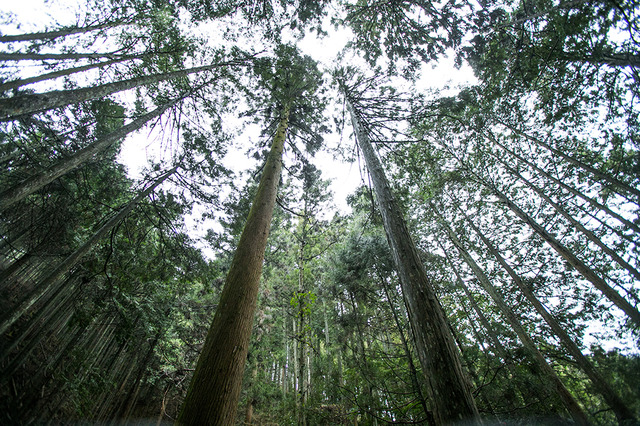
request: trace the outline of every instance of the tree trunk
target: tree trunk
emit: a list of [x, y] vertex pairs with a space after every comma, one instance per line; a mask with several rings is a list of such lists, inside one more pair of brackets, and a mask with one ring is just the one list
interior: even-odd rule
[[0, 92], [19, 88], [31, 84], [61, 77], [90, 70], [92, 69], [105, 67], [117, 63], [140, 57], [136, 55], [127, 55], [129, 56], [124, 56], [114, 59], [90, 64], [82, 66], [74, 67], [46, 73], [31, 77], [9, 81], [0, 84]]
[[533, 219], [506, 197], [502, 192], [498, 191], [495, 187], [491, 186], [491, 188], [499, 199], [513, 212], [522, 220], [526, 223], [544, 240], [563, 258], [573, 267], [586, 279], [594, 285], [607, 298], [625, 313], [626, 313], [633, 322], [640, 325], [640, 312], [625, 299], [621, 295], [594, 272], [591, 268], [581, 261], [567, 248], [563, 245]]
[[535, 344], [529, 335], [524, 329], [513, 311], [509, 308], [504, 299], [493, 286], [484, 272], [470, 255], [464, 248], [458, 238], [453, 232], [430, 200], [429, 205], [433, 212], [438, 216], [441, 225], [448, 235], [450, 240], [457, 249], [463, 259], [472, 270], [474, 274], [484, 289], [491, 297], [512, 328], [516, 333], [526, 349], [533, 357], [540, 369], [553, 386], [557, 394], [576, 423], [582, 425], [589, 425], [588, 419], [582, 408], [566, 388], [552, 368], [537, 348]]
[[138, 203], [147, 196], [179, 168], [176, 166], [162, 175], [150, 186], [132, 200], [113, 217], [109, 220], [88, 240], [63, 261], [46, 277], [37, 285], [36, 289], [19, 302], [17, 306], [0, 318], [0, 335], [2, 334], [35, 303], [48, 291], [55, 291], [58, 285], [57, 280], [69, 271], [76, 263], [83, 256], [117, 224], [129, 214]]
[[254, 201], [238, 244], [214, 318], [206, 339], [188, 392], [178, 419], [178, 424], [189, 425], [230, 425], [234, 422], [252, 327], [265, 250], [278, 188], [282, 164], [282, 156], [289, 118], [290, 105], [285, 105], [282, 114]]
[[70, 35], [79, 34], [122, 25], [132, 21], [132, 19], [127, 20], [117, 20], [84, 27], [69, 27], [56, 30], [33, 33], [10, 35], [0, 35], [0, 42], [18, 42], [38, 40], [49, 40]]
[[588, 377], [607, 403], [613, 410], [618, 420], [623, 425], [626, 421], [630, 424], [637, 422], [632, 412], [609, 385], [602, 375], [595, 369], [593, 365], [583, 354], [576, 343], [565, 331], [557, 321], [547, 310], [534, 294], [530, 287], [526, 285], [501, 255], [499, 251], [479, 229], [466, 215], [461, 209], [459, 209], [470, 225], [478, 235], [486, 246], [489, 251], [498, 261], [503, 268], [509, 275], [513, 281], [548, 324], [552, 330]]
[[96, 155], [104, 151], [117, 141], [142, 127], [150, 121], [158, 117], [168, 109], [177, 103], [181, 99], [177, 99], [159, 107], [152, 111], [134, 120], [130, 123], [110, 133], [102, 138], [79, 150], [70, 156], [62, 159], [56, 164], [43, 171], [36, 175], [32, 176], [21, 183], [7, 190], [0, 194], [0, 211], [6, 210], [13, 205], [58, 178], [81, 166], [86, 162], [90, 160]]
[[22, 116], [59, 107], [105, 97], [111, 94], [146, 85], [187, 76], [191, 74], [208, 71], [227, 66], [246, 64], [247, 60], [234, 60], [230, 61], [160, 74], [155, 74], [91, 87], [69, 90], [52, 91], [39, 94], [17, 96], [0, 100], [0, 122], [13, 120]]
[[558, 53], [558, 57], [564, 61], [586, 63], [594, 65], [608, 65], [614, 67], [640, 67], [640, 55], [632, 53], [604, 52], [597, 54], [587, 54], [562, 51]]
[[446, 317], [432, 287], [398, 206], [394, 198], [381, 165], [368, 139], [368, 135], [362, 129], [351, 104], [348, 100], [347, 107], [351, 115], [352, 123], [358, 144], [362, 152], [372, 179], [380, 212], [382, 216], [386, 235], [394, 257], [419, 357], [434, 403], [434, 419], [437, 424], [453, 423], [463, 421], [479, 422], [479, 414], [472, 396], [468, 379], [465, 374], [449, 329]]
[[505, 164], [506, 169], [511, 173], [518, 178], [548, 203], [590, 241], [597, 245], [599, 247], [616, 262], [634, 276], [638, 280], [640, 280], [640, 272], [632, 266], [612, 249], [606, 245], [591, 231], [587, 229], [571, 215], [563, 209], [560, 205], [555, 202], [538, 187], [523, 177], [522, 175]]

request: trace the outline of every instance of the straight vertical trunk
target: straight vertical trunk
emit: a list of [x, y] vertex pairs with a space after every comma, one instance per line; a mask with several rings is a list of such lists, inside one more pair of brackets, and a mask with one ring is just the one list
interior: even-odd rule
[[433, 204], [429, 202], [431, 209], [439, 218], [442, 226], [448, 234], [450, 240], [457, 249], [463, 259], [472, 270], [474, 274], [484, 289], [491, 297], [512, 328], [516, 333], [524, 346], [531, 355], [540, 369], [555, 389], [556, 392], [575, 422], [580, 425], [589, 425], [588, 419], [582, 408], [561, 381], [555, 372], [537, 348], [535, 344], [529, 335], [524, 329], [513, 311], [509, 308], [504, 299], [493, 286], [484, 272], [470, 255], [464, 248], [458, 238], [447, 224]]
[[239, 241], [213, 321], [208, 333], [184, 402], [177, 423], [184, 425], [230, 425], [234, 423], [251, 333], [264, 256], [281, 172], [283, 151], [289, 117], [290, 105], [286, 105], [283, 111], [251, 210]]
[[304, 211], [302, 219], [302, 230], [298, 255], [298, 310], [297, 314], [298, 318], [298, 343], [299, 347], [298, 374], [298, 379], [299, 387], [298, 391], [299, 405], [298, 417], [297, 421], [299, 426], [306, 426], [307, 422], [306, 415], [306, 408], [308, 380], [306, 380], [306, 351], [307, 353], [306, 343], [305, 306], [307, 300], [304, 294], [304, 252], [306, 244], [306, 228], [308, 219], [307, 210], [307, 202], [305, 198], [304, 207]]
[[352, 123], [358, 144], [362, 152], [372, 179], [380, 212], [382, 216], [385, 230], [395, 261], [418, 353], [434, 404], [434, 419], [437, 425], [463, 421], [479, 422], [479, 415], [470, 389], [470, 385], [464, 371], [443, 310], [428, 279], [416, 248], [411, 238], [401, 212], [394, 198], [379, 160], [369, 142], [368, 136], [362, 129], [351, 104], [347, 100], [347, 107], [351, 115]]
[[526, 285], [501, 255], [498, 250], [471, 220], [461, 211], [470, 225], [478, 235], [486, 246], [489, 251], [496, 259], [540, 315], [542, 316], [549, 326], [591, 381], [596, 389], [603, 397], [606, 402], [613, 410], [618, 420], [622, 424], [628, 421], [629, 424], [637, 422], [632, 412], [620, 398], [609, 384], [595, 368], [591, 362], [587, 359], [574, 341], [551, 314], [547, 310], [534, 294], [530, 287]]
[[71, 60], [94, 59], [94, 60], [101, 59], [113, 59], [125, 56], [116, 52], [96, 53], [82, 52], [84, 53], [33, 53], [11, 52], [0, 52], [0, 61], [21, 61], [30, 60], [34, 61], [57, 60]]

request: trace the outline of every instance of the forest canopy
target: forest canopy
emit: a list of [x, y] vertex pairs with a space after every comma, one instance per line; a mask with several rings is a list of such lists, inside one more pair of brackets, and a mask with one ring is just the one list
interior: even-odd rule
[[[192, 425], [565, 424], [632, 425], [640, 422], [640, 7], [631, 0], [479, 0], [321, 0], [58, 0], [38, 5], [49, 12], [27, 23], [16, 4], [0, 15], [0, 424], [169, 424]], [[341, 170], [359, 170], [359, 183], [352, 188]], [[344, 207], [335, 190], [351, 190]], [[467, 77], [460, 83], [444, 83], [455, 74]]]

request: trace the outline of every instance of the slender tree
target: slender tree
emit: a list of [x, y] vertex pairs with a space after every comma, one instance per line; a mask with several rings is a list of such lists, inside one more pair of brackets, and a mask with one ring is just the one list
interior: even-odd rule
[[431, 209], [437, 216], [440, 224], [445, 230], [449, 238], [458, 251], [465, 262], [471, 269], [483, 288], [491, 297], [507, 320], [512, 329], [514, 330], [525, 347], [531, 354], [534, 360], [555, 390], [556, 393], [564, 404], [573, 419], [577, 424], [586, 425], [590, 424], [587, 416], [583, 409], [575, 399], [540, 352], [531, 338], [504, 299], [498, 292], [484, 272], [463, 246], [460, 240], [446, 222], [431, 200], [429, 200], [429, 205]]
[[352, 94], [343, 86], [342, 90], [345, 96], [356, 139], [365, 159], [373, 184], [379, 209], [382, 216], [386, 235], [395, 260], [420, 361], [428, 383], [434, 405], [434, 417], [436, 424], [464, 421], [479, 421], [479, 416], [466, 374], [463, 370], [446, 317], [435, 294], [432, 284], [428, 278], [414, 243], [412, 241], [402, 214], [394, 198], [380, 162], [372, 148], [366, 132], [359, 120], [352, 104]]
[[0, 334], [2, 334], [35, 303], [46, 293], [52, 291], [51, 287], [60, 284], [64, 284], [64, 281], [60, 283], [59, 278], [68, 272], [73, 265], [84, 255], [101, 239], [128, 214], [133, 210], [139, 201], [145, 198], [159, 185], [177, 171], [177, 166], [164, 173], [158, 178], [147, 188], [140, 193], [115, 215], [110, 219], [81, 246], [65, 259], [39, 283], [35, 289], [24, 297], [10, 312], [6, 312], [0, 319]]
[[[267, 66], [262, 75], [269, 88], [278, 110], [276, 130], [271, 147], [253, 203], [239, 241], [225, 282], [220, 301], [206, 339], [178, 419], [178, 424], [191, 425], [228, 425], [234, 423], [251, 333], [265, 250], [275, 203], [282, 165], [282, 155], [290, 123], [305, 119], [301, 114], [304, 110], [306, 96], [312, 96], [318, 87], [319, 80], [310, 58], [302, 58], [291, 47], [283, 46], [274, 67]], [[307, 113], [316, 112], [311, 108], [307, 108]]]
[[574, 358], [580, 367], [590, 379], [596, 389], [613, 410], [620, 424], [631, 423], [635, 422], [636, 420], [632, 412], [582, 352], [574, 341], [553, 316], [537, 298], [530, 287], [526, 285], [520, 277], [511, 266], [507, 263], [498, 250], [469, 217], [465, 213], [458, 205], [458, 210], [463, 216], [471, 227], [481, 239], [489, 251], [508, 274], [516, 285], [547, 323], [563, 345]]
[[0, 211], [6, 210], [22, 200], [60, 177], [81, 166], [123, 138], [141, 128], [148, 123], [162, 115], [166, 110], [174, 106], [185, 97], [181, 97], [172, 101], [165, 103], [152, 111], [141, 116], [118, 129], [98, 139], [87, 146], [77, 151], [70, 156], [62, 159], [54, 165], [30, 177], [21, 183], [10, 188], [4, 191], [0, 194]]
[[45, 93], [29, 95], [21, 95], [8, 98], [0, 99], [0, 121], [9, 121], [34, 113], [98, 98], [102, 98], [114, 93], [163, 81], [185, 77], [191, 74], [209, 71], [230, 66], [250, 66], [254, 57], [245, 57], [243, 58], [217, 62], [209, 65], [195, 67], [188, 69], [144, 76], [105, 84], [97, 86], [78, 89], [53, 91]]

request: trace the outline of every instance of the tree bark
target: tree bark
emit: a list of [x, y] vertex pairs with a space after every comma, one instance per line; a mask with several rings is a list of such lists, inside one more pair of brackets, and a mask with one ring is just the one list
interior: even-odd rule
[[191, 383], [177, 422], [182, 425], [233, 425], [241, 388], [242, 376], [247, 355], [267, 239], [269, 232], [282, 166], [282, 156], [289, 119], [290, 104], [284, 107], [281, 117], [254, 201], [238, 244], [214, 318], [206, 339]]
[[603, 397], [606, 402], [613, 410], [620, 424], [631, 424], [637, 421], [632, 412], [621, 399], [609, 384], [595, 368], [591, 362], [587, 359], [574, 341], [551, 314], [547, 310], [534, 294], [532, 290], [523, 282], [519, 276], [501, 255], [499, 251], [470, 219], [466, 215], [459, 207], [459, 210], [473, 229], [481, 239], [491, 254], [497, 259], [500, 264], [520, 290], [534, 307], [538, 313], [542, 316], [549, 326], [591, 381], [596, 389]]
[[523, 327], [513, 311], [509, 308], [504, 299], [493, 286], [484, 272], [462, 245], [459, 239], [453, 232], [431, 201], [429, 201], [429, 206], [439, 219], [441, 225], [448, 235], [450, 240], [457, 249], [464, 261], [471, 269], [483, 288], [491, 297], [512, 328], [516, 333], [524, 346], [531, 355], [540, 369], [556, 390], [555, 391], [575, 422], [580, 425], [590, 425], [588, 419], [582, 408], [561, 381], [555, 372], [537, 348], [535, 344]]
[[386, 235], [391, 248], [399, 275], [404, 298], [412, 328], [417, 350], [434, 404], [434, 418], [436, 425], [463, 421], [479, 422], [479, 414], [472, 396], [469, 383], [461, 363], [449, 329], [446, 317], [432, 287], [398, 206], [394, 198], [381, 165], [371, 145], [356, 116], [352, 104], [347, 100], [347, 105], [358, 144], [362, 152], [372, 179], [380, 212], [382, 216]]
[[456, 277], [459, 286], [465, 294], [482, 325], [488, 334], [495, 352], [499, 356], [505, 361], [509, 361], [510, 357], [505, 347], [503, 346], [493, 328], [484, 314], [478, 305], [473, 294], [463, 280], [458, 270], [442, 244], [439, 244], [444, 253], [446, 258]]

